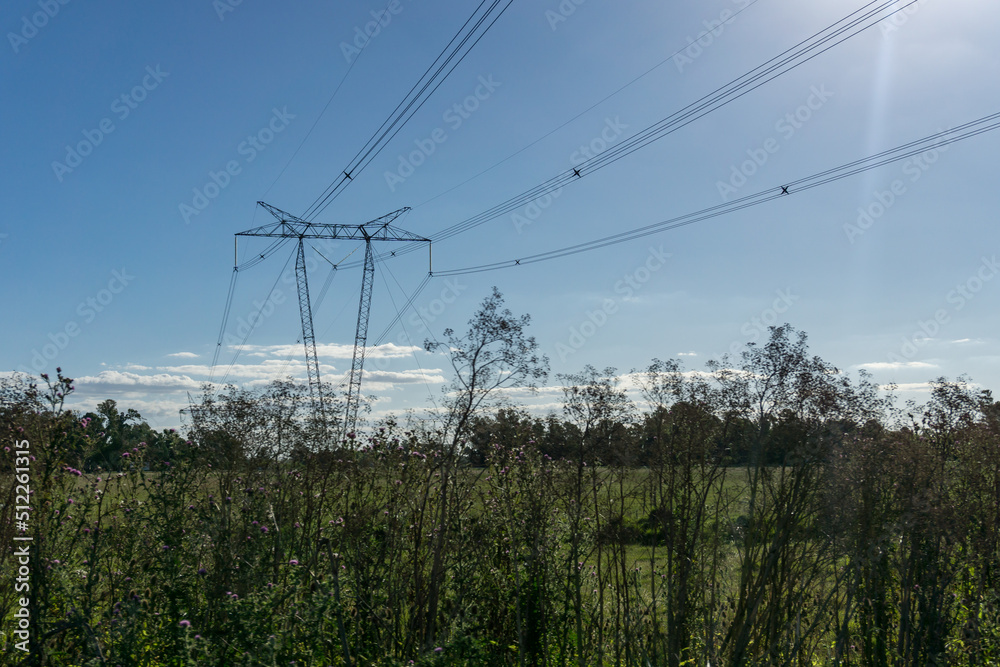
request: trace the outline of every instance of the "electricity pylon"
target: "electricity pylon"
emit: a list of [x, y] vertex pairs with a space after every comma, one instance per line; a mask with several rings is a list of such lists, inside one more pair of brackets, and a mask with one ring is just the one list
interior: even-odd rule
[[306, 239], [335, 239], [365, 241], [365, 259], [352, 365], [348, 385], [348, 394], [344, 422], [344, 434], [354, 429], [359, 408], [361, 383], [364, 362], [374, 274], [372, 241], [426, 242], [430, 240], [391, 226], [391, 222], [410, 209], [406, 207], [360, 225], [323, 224], [309, 222], [262, 202], [257, 202], [275, 218], [277, 222], [239, 233], [235, 236], [282, 238], [298, 239], [296, 266], [296, 277], [302, 326], [302, 337], [305, 349], [310, 392], [319, 415], [325, 424], [325, 402], [321, 384], [306, 270], [304, 244]]

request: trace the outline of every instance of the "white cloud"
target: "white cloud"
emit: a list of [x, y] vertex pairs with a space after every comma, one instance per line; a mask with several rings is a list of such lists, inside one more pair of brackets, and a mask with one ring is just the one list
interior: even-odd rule
[[[243, 347], [244, 354], [260, 357], [272, 356], [281, 357], [297, 357], [303, 355], [303, 345], [274, 345], [262, 346], [248, 345]], [[392, 343], [388, 343], [378, 346], [367, 346], [365, 353], [366, 358], [399, 358], [407, 356], [423, 349], [416, 346], [403, 346]], [[317, 344], [317, 356], [338, 359], [352, 359], [354, 354], [354, 346], [345, 344]]]
[[[155, 369], [164, 372], [207, 377], [211, 376], [219, 382], [224, 375], [228, 382], [236, 382], [240, 380], [261, 380], [268, 381], [278, 379], [283, 379], [289, 376], [300, 378], [306, 378], [306, 368], [305, 361], [301, 359], [266, 359], [259, 363], [227, 365], [221, 364], [215, 367], [214, 374], [211, 366], [207, 364], [186, 364], [170, 366], [159, 366]], [[320, 370], [325, 380], [328, 375], [337, 376], [343, 374], [334, 366], [320, 363]]]
[[399, 385], [405, 385], [423, 383], [443, 384], [445, 380], [440, 369], [428, 369], [424, 370], [409, 370], [400, 372], [375, 370], [364, 372], [363, 379], [362, 392], [390, 390]]
[[138, 391], [155, 392], [169, 392], [181, 390], [198, 390], [202, 384], [185, 375], [158, 374], [152, 375], [142, 375], [130, 372], [114, 371], [102, 371], [96, 376], [86, 376], [75, 379], [77, 390], [87, 393], [98, 392], [134, 392]]
[[985, 342], [983, 339], [979, 339], [963, 338], [964, 339], [953, 340], [949, 342], [952, 344], [956, 344], [960, 345], [967, 344], [981, 344]]
[[497, 393], [505, 394], [512, 398], [529, 398], [550, 395], [562, 395], [564, 387], [560, 385], [546, 385], [533, 390], [527, 387], [503, 387], [496, 389]]
[[873, 370], [889, 370], [912, 369], [921, 369], [938, 368], [937, 365], [925, 362], [913, 361], [905, 362], [871, 362], [858, 365], [858, 368]]
[[[921, 382], [917, 383], [905, 383], [894, 385], [895, 390], [902, 392], [929, 392], [932, 387], [930, 382]], [[881, 385], [880, 388], [885, 390], [889, 389], [889, 385]]]
[[185, 358], [197, 358], [200, 356], [194, 353], [188, 352], [178, 352], [165, 355], [168, 357]]
[[695, 352], [682, 352], [678, 353], [679, 358], [680, 357], [695, 357], [699, 355]]

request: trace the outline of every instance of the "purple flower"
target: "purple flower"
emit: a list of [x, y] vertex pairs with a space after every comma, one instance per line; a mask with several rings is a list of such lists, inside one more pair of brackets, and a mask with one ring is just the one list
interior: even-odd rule
[[199, 575], [204, 576], [208, 574], [208, 571], [204, 568], [200, 568], [197, 573]]
[[190, 627], [191, 623], [187, 620], [182, 620], [179, 622], [179, 626], [185, 628]]
[[299, 565], [299, 561], [295, 559], [288, 560], [290, 565], [295, 566]]

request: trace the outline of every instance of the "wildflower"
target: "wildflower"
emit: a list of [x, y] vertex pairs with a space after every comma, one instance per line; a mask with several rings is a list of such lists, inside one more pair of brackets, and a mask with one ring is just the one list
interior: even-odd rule
[[197, 574], [201, 576], [204, 576], [208, 574], [208, 571], [204, 568], [199, 568]]
[[130, 456], [129, 452], [124, 452], [120, 455], [124, 458], [126, 458], [130, 457]]
[[293, 566], [297, 566], [299, 563], [299, 561], [295, 559], [291, 559], [290, 561], [289, 559], [289, 564]]
[[181, 620], [179, 623], [180, 627], [181, 627], [185, 628], [190, 627], [191, 623], [187, 620]]

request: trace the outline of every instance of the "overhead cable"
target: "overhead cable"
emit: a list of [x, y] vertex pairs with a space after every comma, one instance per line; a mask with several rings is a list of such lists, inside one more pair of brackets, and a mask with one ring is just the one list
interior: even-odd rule
[[449, 270], [433, 272], [435, 277], [464, 275], [536, 263], [596, 249], [700, 222], [824, 185], [867, 171], [986, 133], [1000, 127], [1000, 113], [995, 113], [974, 121], [930, 135], [921, 139], [796, 180], [724, 203], [634, 229], [561, 248], [514, 259]]
[[482, 0], [471, 16], [427, 69], [389, 116], [338, 176], [310, 206], [301, 217], [310, 222], [329, 205], [385, 147], [463, 60], [511, 4], [514, 0]]

